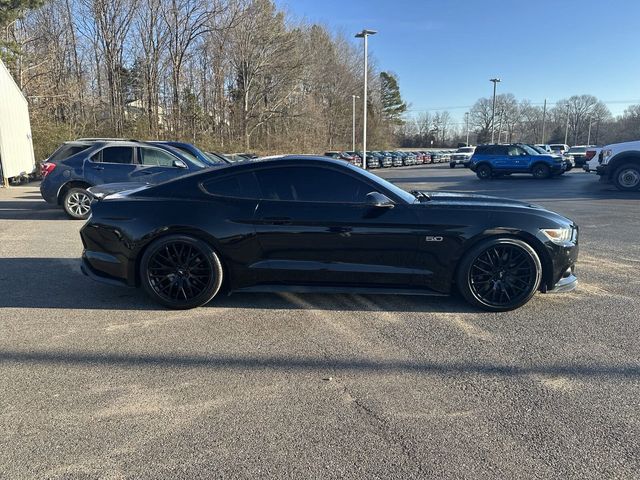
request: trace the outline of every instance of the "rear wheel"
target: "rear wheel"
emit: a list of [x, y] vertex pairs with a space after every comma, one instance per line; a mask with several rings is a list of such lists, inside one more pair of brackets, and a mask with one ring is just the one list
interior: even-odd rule
[[550, 177], [551, 173], [550, 168], [545, 164], [537, 164], [533, 166], [532, 173], [535, 179], [545, 179]]
[[456, 280], [460, 292], [469, 303], [480, 308], [491, 311], [506, 311], [515, 309], [527, 303], [539, 288], [542, 275], [542, 268], [540, 260], [534, 249], [524, 241], [510, 238], [497, 238], [482, 243], [475, 247], [466, 254], [459, 267]]
[[223, 272], [220, 260], [212, 248], [207, 243], [189, 236], [173, 235], [161, 239], [151, 245], [145, 252], [141, 260], [140, 269], [141, 282], [144, 289], [150, 297], [159, 303], [173, 309], [189, 309], [204, 305], [214, 298], [219, 291], [223, 280]]
[[640, 189], [640, 166], [633, 164], [625, 164], [616, 170], [613, 179], [614, 184], [616, 188], [622, 191], [634, 191]]
[[485, 164], [481, 164], [483, 165], [478, 166], [476, 172], [477, 177], [482, 180], [486, 180], [491, 178], [492, 176], [492, 169], [489, 165]]
[[450, 162], [450, 168], [454, 168], [456, 167], [456, 163], [454, 162]]
[[83, 220], [89, 218], [90, 212], [91, 197], [86, 189], [76, 187], [74, 188], [70, 188], [64, 195], [62, 204], [66, 214], [73, 219]]

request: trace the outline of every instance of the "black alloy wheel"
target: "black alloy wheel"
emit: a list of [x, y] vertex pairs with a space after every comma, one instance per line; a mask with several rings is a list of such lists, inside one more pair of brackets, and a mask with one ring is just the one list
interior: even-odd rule
[[490, 166], [486, 164], [479, 165], [476, 171], [476, 174], [479, 179], [484, 180], [490, 179], [492, 176], [492, 170]]
[[499, 238], [483, 243], [471, 250], [463, 260], [458, 271], [457, 281], [460, 292], [470, 303], [483, 309], [491, 311], [506, 311], [515, 309], [527, 303], [539, 288], [542, 274], [542, 268], [540, 260], [534, 249], [529, 245], [521, 240], [508, 238]]
[[545, 179], [550, 177], [551, 173], [550, 168], [545, 164], [536, 164], [533, 168], [532, 173], [535, 179]]
[[209, 302], [218, 292], [222, 283], [223, 271], [219, 258], [210, 246], [206, 243], [193, 237], [178, 235], [172, 235], [161, 239], [152, 244], [145, 252], [141, 261], [141, 282], [146, 292], [156, 301], [170, 308], [177, 309], [187, 309], [201, 306]]

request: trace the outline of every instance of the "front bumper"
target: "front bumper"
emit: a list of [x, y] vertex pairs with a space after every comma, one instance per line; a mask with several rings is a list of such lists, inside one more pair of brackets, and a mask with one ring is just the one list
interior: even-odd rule
[[598, 165], [596, 168], [596, 174], [603, 177], [608, 177], [608, 165]]
[[575, 290], [578, 284], [578, 278], [574, 275], [575, 267], [571, 267], [567, 273], [566, 271], [566, 276], [562, 277], [554, 286], [554, 287], [545, 293], [560, 293], [569, 292]]

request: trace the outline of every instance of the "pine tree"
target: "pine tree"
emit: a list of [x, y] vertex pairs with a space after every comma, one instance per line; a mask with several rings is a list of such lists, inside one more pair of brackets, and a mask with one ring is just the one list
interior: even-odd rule
[[385, 118], [395, 124], [403, 124], [402, 115], [407, 109], [407, 104], [403, 101], [401, 96], [397, 77], [392, 73], [382, 71], [380, 75], [382, 111]]
[[13, 39], [10, 34], [11, 28], [9, 28], [13, 22], [21, 17], [30, 9], [37, 8], [43, 4], [45, 0], [0, 0], [0, 29], [4, 34], [0, 36], [0, 59], [11, 61], [20, 49]]

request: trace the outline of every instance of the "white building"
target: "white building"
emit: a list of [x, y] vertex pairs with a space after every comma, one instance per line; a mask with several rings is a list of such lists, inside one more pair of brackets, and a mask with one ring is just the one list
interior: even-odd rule
[[32, 142], [31, 129], [27, 101], [20, 89], [13, 79], [10, 73], [0, 59], [0, 185], [6, 185], [10, 178], [31, 174], [35, 168], [35, 161]]

